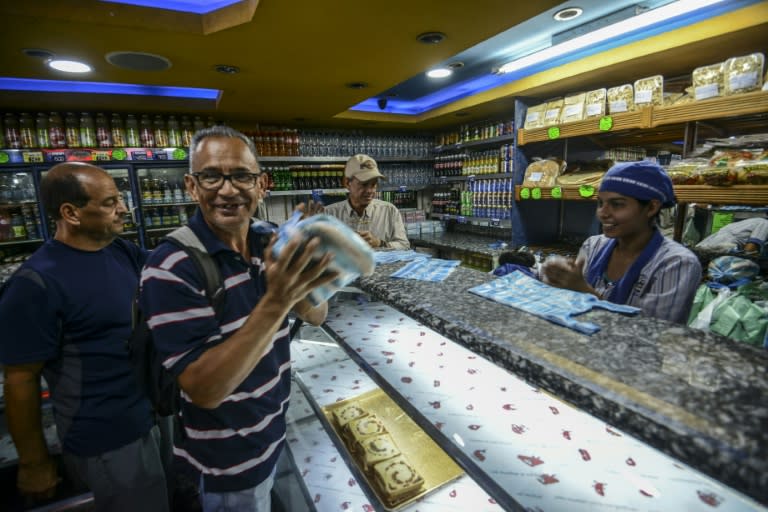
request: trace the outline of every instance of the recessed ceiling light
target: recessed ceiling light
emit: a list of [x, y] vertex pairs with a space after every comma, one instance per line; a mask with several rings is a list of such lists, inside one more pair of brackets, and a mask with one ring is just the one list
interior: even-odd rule
[[36, 48], [26, 48], [22, 49], [22, 53], [30, 57], [46, 59], [51, 59], [55, 57], [54, 53], [48, 50]]
[[367, 82], [363, 82], [359, 81], [361, 82], [352, 82], [345, 84], [346, 87], [352, 89], [360, 89], [367, 88], [368, 86]]
[[60, 71], [72, 73], [86, 73], [92, 71], [92, 67], [87, 64], [79, 61], [60, 59], [54, 59], [47, 62], [47, 65], [51, 68]]
[[557, 21], [566, 21], [571, 20], [578, 17], [583, 13], [583, 9], [579, 7], [567, 7], [569, 8], [562, 9], [556, 12], [553, 17]]
[[444, 78], [449, 76], [454, 72], [448, 68], [436, 68], [431, 70], [426, 73], [428, 77], [433, 78]]
[[422, 43], [427, 44], [436, 44], [442, 42], [446, 37], [444, 33], [438, 32], [425, 32], [417, 36], [417, 40]]
[[136, 71], [163, 71], [171, 68], [172, 64], [170, 60], [163, 56], [149, 53], [132, 51], [116, 51], [105, 54], [105, 59], [111, 64], [119, 68]]
[[233, 65], [228, 65], [221, 64], [214, 66], [214, 70], [220, 73], [225, 74], [236, 74], [240, 72], [240, 68]]

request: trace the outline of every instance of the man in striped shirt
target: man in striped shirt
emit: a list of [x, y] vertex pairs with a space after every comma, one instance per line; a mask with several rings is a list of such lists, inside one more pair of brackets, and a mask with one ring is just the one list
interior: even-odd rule
[[321, 324], [327, 315], [327, 303], [315, 307], [305, 298], [310, 291], [331, 281], [334, 275], [323, 276], [331, 257], [326, 255], [318, 261], [309, 261], [319, 240], [305, 241], [298, 237], [285, 246], [278, 259], [271, 254], [272, 225], [251, 220], [263, 195], [261, 173], [252, 140], [228, 127], [217, 126], [196, 132], [190, 147], [190, 173], [184, 177], [187, 190], [200, 206], [188, 224], [220, 266], [225, 285], [224, 308], [218, 318], [205, 291], [204, 279], [184, 252], [168, 242], [159, 245], [151, 254], [142, 273], [141, 303], [159, 351], [165, 355], [164, 365], [176, 376], [182, 390], [183, 440], [175, 445], [174, 454], [185, 461], [199, 478], [201, 502], [204, 511], [269, 511], [274, 470], [285, 439], [285, 413], [288, 406], [290, 382], [290, 359], [287, 315], [291, 311], [312, 324]]

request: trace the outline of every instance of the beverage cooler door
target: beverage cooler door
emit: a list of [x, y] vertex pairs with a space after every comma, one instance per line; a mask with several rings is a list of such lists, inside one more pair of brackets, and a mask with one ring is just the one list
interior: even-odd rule
[[33, 170], [29, 168], [0, 169], [0, 264], [6, 264], [21, 261], [39, 247], [45, 236], [42, 224], [42, 218], [38, 201], [37, 187]]
[[124, 217], [124, 230], [121, 236], [134, 242], [140, 246], [138, 225], [136, 218], [136, 192], [131, 183], [129, 169], [126, 167], [116, 167], [112, 168], [105, 166], [101, 167], [112, 176], [118, 189], [122, 195], [126, 207], [128, 211]]
[[137, 198], [140, 205], [137, 221], [141, 222], [144, 236], [143, 245], [148, 249], [155, 247], [162, 237], [174, 229], [187, 223], [188, 217], [194, 213], [196, 204], [189, 195], [184, 184], [184, 176], [187, 170], [186, 165], [173, 167], [167, 165], [160, 167], [141, 167], [136, 169], [139, 196]]

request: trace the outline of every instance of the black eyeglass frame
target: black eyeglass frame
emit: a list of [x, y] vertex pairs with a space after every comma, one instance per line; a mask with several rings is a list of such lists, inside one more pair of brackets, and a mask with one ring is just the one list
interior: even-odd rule
[[[240, 190], [250, 190], [256, 187], [256, 185], [263, 174], [263, 172], [254, 173], [252, 172], [238, 172], [230, 174], [214, 173], [208, 173], [204, 171], [202, 172], [198, 172], [190, 173], [197, 181], [201, 188], [211, 191], [218, 190], [223, 187], [225, 182], [229, 181], [232, 186]], [[217, 174], [221, 180], [218, 184], [211, 186], [204, 183], [199, 177], [204, 174]], [[250, 176], [252, 179], [250, 186], [241, 186], [247, 184], [235, 181], [235, 177]]]

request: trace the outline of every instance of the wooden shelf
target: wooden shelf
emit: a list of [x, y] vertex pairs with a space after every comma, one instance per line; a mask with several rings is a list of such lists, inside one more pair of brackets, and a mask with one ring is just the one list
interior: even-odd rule
[[[727, 187], [718, 187], [707, 185], [679, 185], [674, 188], [679, 203], [727, 204], [732, 205], [768, 205], [768, 185], [738, 185]], [[598, 187], [594, 187], [594, 194], [589, 197], [582, 197], [579, 192], [579, 187], [561, 187], [562, 197], [558, 200], [569, 200], [592, 201], [596, 200]], [[537, 200], [553, 200], [552, 191], [554, 187], [540, 187], [541, 197]], [[534, 188], [515, 186], [515, 201], [537, 201], [533, 198], [521, 199], [520, 191], [524, 188], [532, 192]]]
[[552, 190], [558, 187], [537, 187], [541, 194], [540, 198], [536, 199], [532, 197], [525, 199], [521, 197], [521, 191], [524, 189], [528, 189], [529, 193], [533, 192], [536, 187], [524, 187], [517, 185], [515, 187], [515, 201], [558, 200], [569, 200], [592, 201], [596, 201], [598, 186], [594, 187], [592, 196], [584, 197], [579, 193], [579, 186], [561, 187], [560, 186], [562, 197], [555, 199], [552, 194]]
[[[613, 120], [613, 125], [611, 131], [617, 131], [631, 129], [646, 128], [650, 127], [652, 108], [646, 108], [638, 111], [622, 113], [611, 116]], [[560, 125], [556, 125], [559, 130], [559, 139], [602, 133], [599, 126], [600, 117], [588, 118], [590, 119]], [[549, 132], [550, 126], [545, 128], [523, 129], [518, 129], [518, 146], [522, 146], [529, 143], [554, 140], [550, 138]]]

